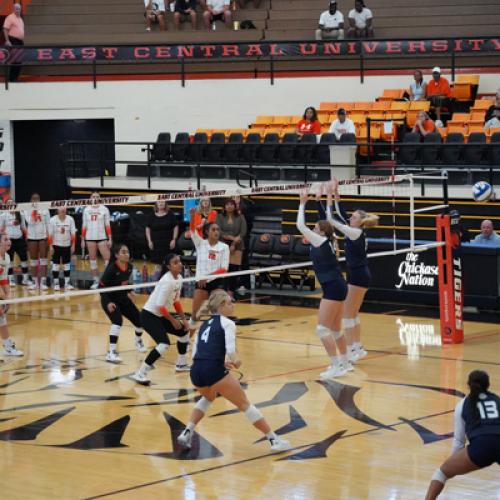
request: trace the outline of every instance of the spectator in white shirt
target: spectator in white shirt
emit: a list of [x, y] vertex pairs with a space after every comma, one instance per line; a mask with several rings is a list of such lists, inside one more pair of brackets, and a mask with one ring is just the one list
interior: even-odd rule
[[331, 124], [329, 132], [335, 134], [336, 140], [340, 141], [341, 136], [346, 133], [355, 134], [355, 127], [353, 121], [347, 118], [345, 109], [341, 108], [337, 111], [337, 119]]
[[365, 7], [363, 0], [355, 0], [355, 8], [350, 11], [348, 16], [349, 20], [348, 38], [368, 38], [374, 36], [373, 24], [373, 16], [371, 10]]
[[153, 3], [153, 0], [144, 0], [145, 9], [145, 13], [146, 31], [151, 33], [152, 24], [158, 23], [159, 27], [161, 31], [166, 31], [166, 18], [165, 5], [164, 0], [155, 0]]
[[210, 29], [211, 23], [214, 23], [216, 21], [224, 21], [227, 28], [232, 29], [232, 17], [230, 9], [230, 0], [207, 0], [206, 6], [206, 10], [203, 14], [204, 24], [206, 29]]
[[496, 107], [493, 112], [493, 116], [485, 123], [485, 128], [484, 126], [485, 131], [487, 131], [491, 128], [499, 128], [500, 126], [500, 107]]
[[316, 30], [315, 36], [316, 40], [331, 39], [337, 39], [341, 40], [344, 39], [344, 18], [342, 13], [337, 10], [337, 0], [330, 0], [329, 10], [323, 12], [320, 17], [319, 22], [319, 29]]

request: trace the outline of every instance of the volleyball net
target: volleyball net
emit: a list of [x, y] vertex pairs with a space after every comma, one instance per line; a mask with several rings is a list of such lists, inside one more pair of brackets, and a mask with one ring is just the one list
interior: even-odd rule
[[[383, 242], [389, 249], [381, 251], [371, 250], [368, 245], [368, 259], [374, 259], [390, 255], [405, 254], [409, 252], [421, 252], [434, 249], [445, 244], [434, 239], [416, 240], [415, 215], [423, 211], [441, 210], [447, 207], [446, 193], [438, 198], [442, 203], [429, 204], [425, 199], [416, 200], [419, 182], [423, 180], [431, 180], [438, 184], [446, 179], [442, 171], [434, 174], [422, 176], [407, 174], [401, 175], [364, 177], [359, 179], [339, 181], [339, 189], [342, 201], [347, 207], [348, 214], [358, 207], [380, 216], [380, 223], [378, 231], [381, 237], [370, 238], [369, 241]], [[289, 206], [295, 206], [287, 210], [290, 217], [287, 227], [289, 234], [296, 236], [298, 232], [294, 224], [299, 203], [297, 199], [288, 195], [295, 195], [305, 188], [309, 189], [311, 205], [308, 209], [308, 224], [314, 223], [313, 199], [325, 184], [319, 182], [307, 183], [269, 185], [247, 188], [234, 188], [207, 190], [194, 190], [171, 193], [151, 193], [140, 195], [125, 195], [105, 197], [98, 199], [77, 199], [42, 201], [35, 205], [31, 203], [19, 203], [0, 206], [0, 210], [19, 211], [26, 211], [47, 209], [52, 211], [62, 207], [70, 209], [95, 205], [118, 206], [128, 206], [150, 204], [160, 201], [172, 202], [199, 199], [203, 197], [228, 199], [235, 196], [250, 197], [258, 204], [260, 197], [270, 195], [288, 199]], [[145, 281], [114, 287], [100, 288], [95, 290], [89, 289], [53, 293], [33, 294], [1, 300], [0, 304], [11, 305], [67, 298], [74, 298], [108, 292], [150, 289], [156, 285], [158, 281]], [[241, 276], [284, 272], [295, 269], [308, 269], [313, 263], [305, 258], [297, 262], [287, 262], [221, 274], [216, 278], [224, 279]], [[182, 283], [190, 283], [200, 280], [213, 278], [213, 276], [197, 277], [182, 277]], [[344, 258], [341, 252], [338, 260], [342, 262]], [[432, 223], [430, 231], [435, 231], [435, 227]], [[338, 236], [342, 247], [342, 235]], [[323, 196], [321, 201], [325, 202], [327, 196]], [[273, 255], [272, 262], [276, 260]]]

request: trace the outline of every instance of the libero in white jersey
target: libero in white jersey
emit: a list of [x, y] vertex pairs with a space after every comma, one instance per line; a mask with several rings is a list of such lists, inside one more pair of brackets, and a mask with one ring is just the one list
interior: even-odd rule
[[83, 252], [87, 246], [89, 256], [90, 266], [93, 279], [92, 289], [97, 289], [99, 285], [97, 257], [99, 251], [104, 261], [104, 267], [106, 267], [110, 258], [110, 249], [112, 245], [112, 239], [109, 210], [105, 206], [98, 203], [100, 199], [99, 193], [93, 192], [90, 198], [95, 204], [84, 208], [82, 226], [82, 236], [81, 243]]

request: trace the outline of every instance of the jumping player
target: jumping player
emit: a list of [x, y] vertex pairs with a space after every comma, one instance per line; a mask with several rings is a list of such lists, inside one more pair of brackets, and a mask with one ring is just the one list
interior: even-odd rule
[[[86, 245], [89, 255], [90, 267], [93, 278], [93, 283], [90, 289], [97, 289], [99, 286], [98, 274], [97, 253], [99, 251], [104, 261], [105, 268], [110, 260], [110, 250], [112, 246], [112, 238], [110, 222], [110, 214], [108, 208], [100, 204], [95, 204], [84, 208], [83, 212], [81, 244], [83, 251]], [[101, 199], [99, 193], [93, 192], [90, 199], [96, 202]]]
[[[0, 233], [6, 233], [11, 241], [11, 246], [9, 251], [10, 265], [8, 273], [10, 286], [16, 286], [16, 281], [13, 272], [13, 265], [16, 252], [20, 260], [22, 272], [22, 285], [29, 285], [28, 262], [26, 239], [26, 223], [20, 212], [6, 210], [8, 211], [3, 212], [0, 218]], [[10, 199], [5, 203], [8, 205], [15, 205], [14, 200]]]
[[[474, 370], [468, 376], [469, 395], [456, 405], [454, 419], [455, 424], [452, 454], [433, 475], [425, 500], [433, 500], [438, 497], [444, 488], [446, 481], [457, 475], [463, 475], [489, 466], [495, 463], [500, 464], [500, 397], [494, 393], [488, 391], [490, 383], [488, 374], [480, 370]], [[470, 444], [465, 448], [466, 438]], [[478, 489], [478, 498], [481, 496]]]
[[[350, 361], [354, 362], [368, 355], [361, 342], [361, 333], [359, 313], [362, 304], [371, 282], [371, 273], [368, 265], [366, 236], [364, 229], [377, 226], [379, 220], [378, 216], [371, 214], [359, 209], [353, 212], [350, 219], [341, 206], [337, 180], [333, 179], [327, 188], [327, 220], [340, 232], [345, 236], [344, 244], [347, 272], [348, 291], [344, 308], [344, 331], [348, 346], [348, 357]], [[335, 196], [335, 210], [340, 222], [332, 217], [332, 196]]]
[[64, 288], [69, 291], [74, 289], [70, 282], [70, 272], [71, 258], [75, 251], [76, 235], [76, 229], [74, 220], [72, 216], [66, 214], [66, 207], [58, 208], [57, 214], [50, 219], [49, 230], [49, 244], [52, 250], [52, 286], [55, 291], [60, 290], [59, 273], [61, 261], [62, 262], [64, 275]]
[[[11, 244], [9, 236], [3, 232], [0, 236], [0, 299], [5, 300], [10, 299], [10, 289], [9, 285], [8, 274], [10, 259], [8, 252], [10, 248]], [[0, 305], [0, 337], [2, 338], [4, 350], [4, 354], [8, 356], [23, 356], [23, 352], [17, 349], [14, 342], [10, 338], [8, 329], [6, 316], [10, 305]]]
[[[149, 297], [141, 312], [141, 324], [157, 344], [155, 348], [151, 350], [139, 369], [132, 377], [137, 382], [143, 385], [149, 385], [150, 381], [147, 376], [156, 361], [168, 350], [170, 343], [168, 332], [178, 337], [177, 342], [178, 356], [175, 368], [177, 372], [190, 370], [186, 355], [189, 341], [189, 324], [184, 314], [180, 300], [180, 296], [182, 285], [182, 274], [183, 266], [179, 256], [175, 254], [169, 254], [162, 267], [162, 277]], [[180, 319], [175, 318], [170, 312], [174, 308]]]
[[[142, 336], [143, 331], [140, 320], [140, 314], [137, 308], [130, 298], [132, 293], [125, 290], [121, 291], [109, 292], [101, 292], [101, 304], [105, 313], [111, 321], [111, 327], [109, 333], [109, 350], [106, 356], [106, 361], [113, 363], [120, 363], [121, 359], [117, 352], [117, 345], [118, 339], [123, 322], [123, 316], [127, 318], [133, 325], [135, 330], [135, 343], [136, 349], [140, 352], [146, 352], [146, 348], [143, 343]], [[100, 288], [127, 285], [129, 284], [133, 268], [129, 261], [130, 257], [129, 250], [127, 246], [123, 244], [116, 244], [113, 249], [113, 261], [109, 263], [101, 277], [99, 284]]]
[[203, 239], [198, 233], [195, 226], [195, 219], [196, 211], [193, 207], [190, 211], [190, 225], [191, 237], [196, 249], [196, 272], [195, 277], [197, 279], [193, 296], [192, 315], [190, 319], [190, 329], [193, 331], [196, 325], [198, 311], [202, 303], [208, 299], [210, 293], [215, 290], [224, 288], [224, 283], [223, 279], [212, 278], [203, 280], [199, 280], [200, 277], [225, 273], [229, 266], [229, 259], [230, 253], [228, 245], [220, 241], [221, 234], [219, 226], [214, 222], [206, 224], [204, 228], [206, 239]]
[[[38, 205], [40, 201], [40, 197], [36, 192], [31, 196], [32, 210], [23, 212], [23, 216], [27, 227], [27, 234], [28, 250], [30, 261], [31, 274], [32, 280], [28, 287], [31, 291], [39, 288], [46, 291], [48, 288], [46, 281], [48, 261], [48, 239], [50, 216], [48, 209], [38, 209]], [[40, 275], [38, 271], [38, 265], [40, 270]]]
[[316, 332], [323, 344], [332, 364], [328, 370], [320, 374], [321, 378], [326, 379], [342, 376], [353, 369], [346, 356], [346, 340], [341, 330], [342, 319], [344, 302], [347, 294], [347, 288], [346, 283], [341, 273], [332, 242], [333, 228], [327, 220], [321, 220], [316, 223], [313, 231], [308, 228], [305, 223], [305, 206], [308, 200], [308, 190], [303, 190], [300, 194], [300, 204], [297, 219], [297, 227], [301, 233], [310, 243], [310, 252], [314, 270], [323, 291], [323, 295], [320, 305]]
[[211, 293], [206, 306], [206, 310], [211, 316], [200, 328], [193, 351], [193, 363], [190, 374], [192, 383], [202, 396], [196, 404], [193, 410], [188, 424], [178, 438], [178, 443], [187, 448], [191, 447], [192, 434], [197, 423], [203, 418], [214, 399], [220, 395], [235, 405], [257, 429], [261, 431], [269, 441], [272, 451], [287, 450], [290, 446], [289, 442], [279, 437], [273, 432], [260, 411], [253, 405], [249, 401], [239, 382], [228, 370], [232, 368], [238, 368], [242, 365], [236, 350], [236, 324], [227, 317], [232, 315], [234, 311], [234, 305], [228, 293], [222, 290], [217, 290]]

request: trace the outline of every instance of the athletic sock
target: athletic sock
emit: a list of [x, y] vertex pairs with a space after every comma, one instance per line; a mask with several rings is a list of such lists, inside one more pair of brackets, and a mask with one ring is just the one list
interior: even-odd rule
[[146, 376], [152, 368], [153, 367], [147, 364], [148, 363], [143, 362], [140, 367], [139, 371], [141, 375]]
[[195, 428], [195, 424], [191, 422], [187, 422], [189, 423], [187, 424], [185, 430], [187, 430], [191, 432], [193, 432], [194, 428]]
[[277, 439], [277, 436], [274, 431], [271, 431], [265, 435], [268, 440], [271, 441]]
[[331, 356], [330, 358], [332, 363], [332, 367], [335, 367], [339, 365], [340, 364], [340, 360], [338, 356]]
[[14, 344], [14, 342], [10, 339], [12, 338], [8, 338], [3, 340], [3, 344], [5, 348], [11, 348]]
[[187, 356], [184, 354], [178, 354], [176, 364], [179, 365], [186, 365], [187, 363]]

